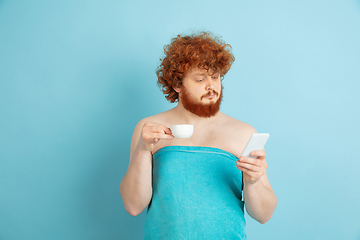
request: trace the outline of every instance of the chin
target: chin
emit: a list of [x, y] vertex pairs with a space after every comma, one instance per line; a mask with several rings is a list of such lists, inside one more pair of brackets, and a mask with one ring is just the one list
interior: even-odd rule
[[215, 99], [215, 98], [211, 99], [208, 99], [202, 102], [203, 104], [207, 105], [211, 104], [215, 104], [217, 102], [218, 98]]

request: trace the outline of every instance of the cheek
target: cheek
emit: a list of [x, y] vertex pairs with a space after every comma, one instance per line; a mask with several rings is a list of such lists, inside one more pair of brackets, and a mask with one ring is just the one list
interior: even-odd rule
[[220, 81], [218, 84], [217, 82], [216, 88], [220, 94], [221, 91], [222, 93], [222, 87], [223, 89], [222, 84]]

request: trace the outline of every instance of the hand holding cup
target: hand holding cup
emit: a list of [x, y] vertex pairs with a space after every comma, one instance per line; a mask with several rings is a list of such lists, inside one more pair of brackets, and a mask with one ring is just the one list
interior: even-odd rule
[[145, 124], [144, 124], [141, 132], [141, 136], [139, 140], [139, 145], [142, 149], [147, 151], [151, 151], [154, 149], [154, 145], [161, 139], [168, 140], [170, 140], [174, 138], [171, 131], [168, 127], [161, 124], [156, 123], [152, 122], [145, 122]]

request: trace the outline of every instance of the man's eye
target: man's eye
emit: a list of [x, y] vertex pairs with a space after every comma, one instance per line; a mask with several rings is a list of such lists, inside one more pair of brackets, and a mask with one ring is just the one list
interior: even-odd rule
[[205, 79], [197, 79], [196, 82], [201, 82]]
[[211, 77], [214, 79], [218, 79], [219, 77], [219, 75], [215, 75]]

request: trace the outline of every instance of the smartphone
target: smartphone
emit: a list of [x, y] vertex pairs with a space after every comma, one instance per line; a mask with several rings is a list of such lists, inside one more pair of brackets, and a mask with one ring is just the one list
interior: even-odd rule
[[251, 137], [246, 146], [241, 156], [254, 158], [258, 158], [254, 156], [252, 156], [250, 154], [251, 152], [257, 150], [263, 150], [264, 147], [269, 137], [269, 133], [254, 133]]

